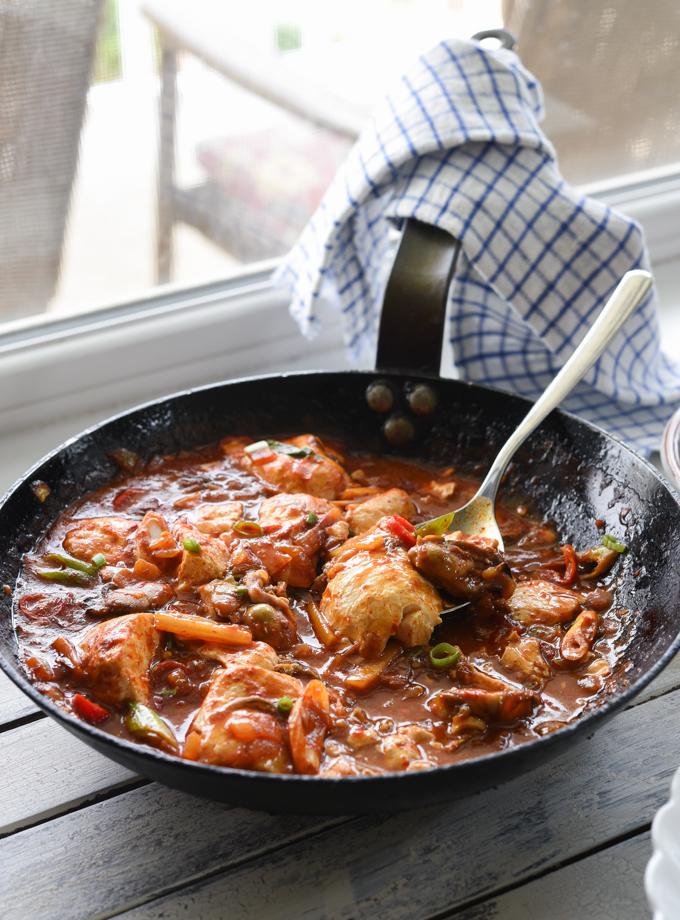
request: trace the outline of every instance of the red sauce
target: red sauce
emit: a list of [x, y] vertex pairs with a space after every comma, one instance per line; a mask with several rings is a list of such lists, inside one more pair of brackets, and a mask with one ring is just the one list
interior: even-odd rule
[[[561, 727], [603, 701], [611, 690], [610, 675], [624, 652], [628, 631], [627, 612], [617, 609], [612, 589], [617, 564], [596, 579], [587, 578], [595, 563], [566, 556], [550, 523], [539, 521], [522, 505], [497, 509], [509, 565], [517, 587], [539, 580], [557, 586], [572, 573], [567, 590], [579, 598], [571, 616], [554, 623], [524, 617], [495, 589], [443, 618], [426, 643], [409, 648], [393, 638], [363, 689], [356, 684], [368, 662], [359, 655], [356, 642], [338, 634], [329, 648], [310, 620], [310, 602], [323, 609], [324, 579], [293, 587], [275, 574], [262, 586], [275, 616], [276, 674], [286, 674], [301, 691], [318, 679], [329, 694], [329, 711], [302, 741], [319, 754], [318, 772], [341, 773], [423, 768], [470, 758], [526, 741]], [[115, 699], [93, 662], [83, 665], [84, 637], [110, 620], [169, 610], [180, 616], [202, 617], [211, 624], [252, 624], [254, 603], [243, 575], [259, 569], [257, 564], [238, 569], [236, 553], [269, 540], [277, 547], [277, 533], [234, 533], [233, 528], [211, 537], [225, 547], [226, 568], [209, 583], [220, 582], [236, 595], [236, 609], [222, 615], [206, 601], [201, 585], [180, 578], [181, 559], [190, 553], [176, 526], [227, 502], [241, 502], [240, 520], [257, 524], [262, 503], [278, 493], [276, 486], [262, 478], [268, 450], [225, 453], [218, 447], [153, 460], [74, 504], [60, 517], [24, 562], [15, 598], [15, 626], [25, 668], [38, 687], [64, 709], [114, 735], [196, 759], [199, 733], [187, 743], [196, 715], [221, 672], [245, 651], [227, 647], [221, 661], [206, 655], [204, 642], [162, 634], [140, 679], [148, 682], [149, 694], [141, 702], [175, 737], [170, 747], [160, 732], [140, 730], [125, 699]], [[390, 488], [404, 490], [415, 506], [410, 522], [415, 525], [459, 507], [473, 495], [478, 484], [449, 470], [380, 457], [352, 455], [334, 446], [345, 477], [334, 507], [342, 514]], [[230, 712], [234, 731], [243, 734], [238, 752], [214, 757], [211, 762], [257, 769], [300, 770], [300, 758], [291, 760], [291, 713], [258, 690]], [[64, 545], [83, 519], [115, 518], [131, 525], [119, 562], [100, 566], [92, 576], [62, 564], [49, 554], [71, 557]], [[151, 511], [162, 517], [178, 554], [134, 566], [139, 527]], [[596, 630], [581, 661], [567, 660], [561, 653], [563, 639], [584, 609], [596, 610]], [[149, 607], [129, 610], [110, 599], [117, 592], [134, 591], [141, 582], [154, 585], [157, 597]], [[342, 535], [323, 533], [312, 576], [321, 575], [343, 545]], [[454, 647], [459, 659], [447, 667], [437, 667], [429, 653], [442, 642]], [[398, 535], [382, 536], [386, 548], [403, 560], [410, 549]], [[319, 454], [288, 458], [295, 471], [314, 472]], [[520, 653], [539, 663], [532, 674], [513, 665]], [[45, 571], [60, 571], [81, 584], [48, 581]], [[445, 609], [465, 601], [438, 586]], [[248, 731], [267, 752], [256, 756]], [[318, 523], [311, 515], [306, 523], [311, 531]], [[96, 553], [79, 555], [87, 565]], [[275, 450], [274, 461], [290, 462]]]

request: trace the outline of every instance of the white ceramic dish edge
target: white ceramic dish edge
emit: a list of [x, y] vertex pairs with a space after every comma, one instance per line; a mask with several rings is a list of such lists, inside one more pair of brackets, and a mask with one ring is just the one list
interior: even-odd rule
[[645, 887], [648, 899], [654, 912], [654, 920], [678, 920], [680, 916], [680, 769], [677, 769], [672, 782], [670, 801], [657, 812], [652, 825], [652, 840], [654, 852], [647, 866], [645, 874]]

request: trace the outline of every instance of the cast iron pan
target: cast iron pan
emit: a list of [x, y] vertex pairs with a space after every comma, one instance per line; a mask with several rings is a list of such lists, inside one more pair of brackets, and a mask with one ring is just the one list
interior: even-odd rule
[[[118, 470], [107, 454], [119, 446], [127, 447], [144, 458], [216, 442], [227, 435], [271, 436], [307, 432], [341, 438], [350, 449], [388, 453], [449, 464], [490, 463], [489, 444], [499, 447], [528, 409], [527, 401], [488, 388], [437, 378], [443, 321], [442, 307], [457, 245], [441, 231], [410, 222], [404, 236], [387, 295], [383, 327], [378, 359], [381, 372], [315, 372], [256, 378], [209, 386], [150, 403], [91, 428], [48, 455], [13, 486], [0, 505], [0, 530], [4, 546], [0, 561], [0, 584], [15, 585], [23, 553], [32, 549], [56, 516], [73, 501], [110, 480]], [[644, 687], [680, 648], [680, 609], [677, 540], [680, 529], [679, 498], [655, 469], [615, 438], [563, 412], [554, 412], [516, 455], [504, 487], [506, 495], [521, 489], [541, 512], [555, 520], [563, 537], [581, 547], [600, 542], [601, 534], [593, 522], [601, 517], [630, 547], [620, 564], [617, 602], [635, 612], [637, 624], [617, 675], [620, 691], [599, 709], [557, 732], [508, 750], [432, 770], [387, 775], [332, 778], [270, 775], [193, 763], [115, 738], [61, 711], [28, 682], [19, 661], [12, 625], [11, 598], [0, 593], [0, 663], [6, 673], [38, 706], [90, 746], [132, 770], [170, 786], [208, 798], [272, 812], [335, 814], [404, 810], [467, 795], [504, 782], [556, 756], [591, 734]], [[425, 292], [409, 270], [409, 286], [417, 288], [400, 299], [406, 314], [395, 324], [391, 315], [402, 270], [414, 259], [427, 282]], [[435, 391], [438, 405], [429, 416], [413, 415], [408, 397], [419, 383]], [[393, 395], [393, 407], [383, 414], [367, 404], [366, 390], [379, 378]], [[383, 426], [397, 415], [401, 420], [389, 429], [397, 441], [413, 430], [411, 440], [397, 447], [386, 442]], [[42, 505], [29, 487], [36, 478], [47, 482], [53, 491]], [[385, 370], [406, 365], [410, 359], [417, 370]]]

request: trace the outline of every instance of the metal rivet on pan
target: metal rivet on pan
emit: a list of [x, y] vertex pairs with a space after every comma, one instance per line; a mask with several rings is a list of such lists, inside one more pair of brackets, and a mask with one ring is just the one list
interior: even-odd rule
[[383, 429], [385, 437], [389, 444], [393, 446], [402, 446], [408, 443], [413, 439], [415, 432], [412, 423], [407, 419], [402, 416], [394, 415], [387, 420]]
[[394, 397], [391, 389], [385, 383], [375, 382], [368, 386], [366, 393], [366, 399], [369, 406], [373, 411], [382, 413], [389, 411], [392, 407], [394, 401]]
[[433, 413], [436, 407], [437, 402], [437, 398], [436, 394], [432, 388], [424, 384], [419, 384], [409, 394], [408, 399], [411, 410], [418, 415], [429, 415]]

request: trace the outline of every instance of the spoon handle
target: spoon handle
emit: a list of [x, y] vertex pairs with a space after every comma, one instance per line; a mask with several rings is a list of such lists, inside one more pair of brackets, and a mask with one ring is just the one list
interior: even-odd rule
[[564, 366], [532, 407], [524, 419], [501, 449], [490, 469], [478, 493], [487, 497], [494, 503], [499, 483], [510, 460], [518, 448], [552, 410], [561, 403], [605, 350], [626, 321], [643, 300], [653, 281], [652, 275], [642, 270], [633, 270], [625, 274], [590, 330]]

